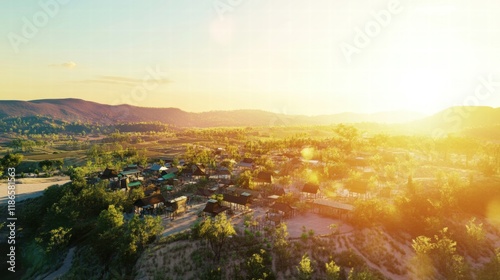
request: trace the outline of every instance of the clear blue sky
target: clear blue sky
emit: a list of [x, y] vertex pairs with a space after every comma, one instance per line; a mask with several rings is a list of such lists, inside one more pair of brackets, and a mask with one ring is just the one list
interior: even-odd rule
[[[191, 0], [111, 1], [4, 0], [0, 4], [0, 62], [0, 98], [24, 100], [71, 97], [112, 104], [127, 103], [140, 106], [175, 107], [190, 111], [245, 109], [260, 109], [282, 113], [315, 115], [343, 112], [374, 112], [394, 110], [408, 110], [430, 113], [455, 105], [476, 104], [500, 107], [500, 84], [488, 92], [475, 90], [482, 85], [481, 78], [500, 82], [500, 2], [491, 0], [465, 1], [375, 1], [323, 0], [311, 1], [285, 0], [213, 0], [195, 1]], [[359, 28], [370, 42], [356, 42]], [[53, 4], [48, 12], [39, 3], [57, 3], [57, 10]], [[383, 18], [378, 24], [375, 14], [388, 15], [391, 19]], [[375, 33], [367, 36], [367, 28]], [[35, 31], [29, 28], [33, 23]]]

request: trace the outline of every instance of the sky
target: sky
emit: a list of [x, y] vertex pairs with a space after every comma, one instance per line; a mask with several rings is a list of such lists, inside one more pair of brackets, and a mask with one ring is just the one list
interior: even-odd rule
[[149, 0], [143, 1], [3, 0], [0, 4], [0, 100], [27, 100], [57, 98], [77, 98], [108, 104], [128, 104], [146, 107], [175, 107], [192, 112], [219, 110], [257, 109], [286, 114], [318, 115], [345, 112], [367, 113], [404, 110], [431, 114], [451, 106], [470, 105], [500, 106], [500, 2], [492, 0], [334, 0], [299, 1], [295, 0]]

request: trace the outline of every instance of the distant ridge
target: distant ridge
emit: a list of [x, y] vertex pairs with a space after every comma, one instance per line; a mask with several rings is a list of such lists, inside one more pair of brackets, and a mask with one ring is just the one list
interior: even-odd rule
[[498, 130], [498, 126], [500, 125], [500, 108], [495, 108], [484, 106], [454, 106], [456, 107], [451, 107], [428, 117], [409, 123], [415, 130], [422, 131], [440, 130], [446, 132], [455, 132], [474, 129], [493, 129]]
[[308, 116], [277, 114], [260, 110], [249, 110], [215, 111], [199, 113], [187, 112], [177, 108], [151, 108], [128, 105], [108, 105], [79, 99], [70, 98], [66, 99], [45, 99], [29, 101], [0, 101], [0, 118], [15, 117], [44, 116], [63, 121], [105, 124], [139, 122], [159, 122], [180, 127], [210, 127], [233, 126], [270, 126], [293, 125], [321, 125], [339, 123], [375, 122], [380, 123], [400, 123], [412, 121], [422, 118], [422, 114], [403, 112], [386, 112], [371, 114], [344, 113], [338, 114], [315, 116]]

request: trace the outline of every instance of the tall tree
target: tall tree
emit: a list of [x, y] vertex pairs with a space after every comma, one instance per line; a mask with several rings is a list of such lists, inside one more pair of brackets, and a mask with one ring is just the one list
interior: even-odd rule
[[227, 241], [229, 237], [235, 235], [236, 232], [232, 224], [224, 213], [222, 213], [213, 218], [208, 218], [201, 223], [200, 232], [200, 236], [207, 239], [209, 243], [210, 247], [214, 254], [215, 260], [218, 262], [220, 259], [223, 248]]

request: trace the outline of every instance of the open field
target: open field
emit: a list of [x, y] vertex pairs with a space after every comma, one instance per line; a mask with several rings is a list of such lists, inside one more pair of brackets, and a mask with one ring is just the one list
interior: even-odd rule
[[[18, 202], [30, 198], [34, 198], [42, 195], [44, 190], [48, 187], [54, 185], [62, 185], [70, 182], [69, 177], [65, 176], [56, 176], [58, 177], [44, 178], [25, 178], [16, 180], [16, 201]], [[7, 199], [7, 188], [2, 187], [0, 191], [0, 205], [5, 204]], [[0, 182], [3, 186], [7, 185], [6, 179]]]

